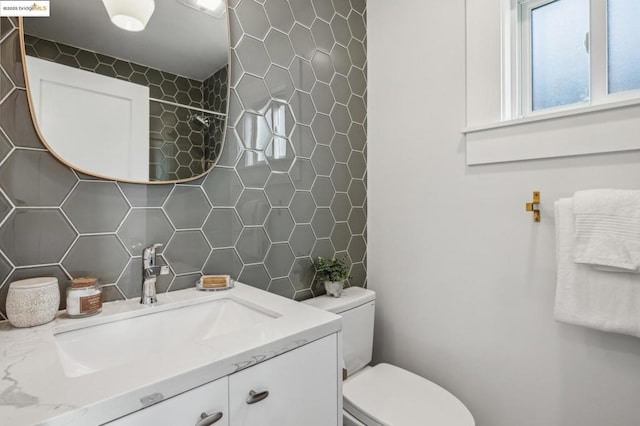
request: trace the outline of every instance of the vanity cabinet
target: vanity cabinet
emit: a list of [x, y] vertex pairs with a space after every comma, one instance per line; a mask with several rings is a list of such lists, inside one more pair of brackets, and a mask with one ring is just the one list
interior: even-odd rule
[[337, 358], [337, 335], [333, 334], [257, 365], [229, 376], [229, 410], [232, 425], [263, 426], [329, 426], [338, 424], [338, 401], [341, 396], [339, 391]]
[[[111, 422], [109, 426], [193, 425], [234, 426], [328, 426], [340, 424], [341, 385], [338, 372], [338, 334], [332, 334], [325, 337], [228, 376], [219, 379]], [[203, 420], [202, 413], [209, 416], [209, 420]], [[214, 423], [215, 417], [221, 417]], [[222, 412], [222, 416], [215, 415]]]

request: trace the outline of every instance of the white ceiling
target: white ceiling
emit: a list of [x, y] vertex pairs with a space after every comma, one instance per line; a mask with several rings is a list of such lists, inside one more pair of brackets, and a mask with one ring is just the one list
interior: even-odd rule
[[118, 28], [112, 24], [101, 0], [52, 0], [50, 4], [50, 18], [25, 18], [25, 33], [70, 45], [202, 81], [226, 64], [228, 60], [228, 41], [227, 14], [218, 19], [181, 4], [176, 0], [155, 0], [155, 10], [145, 30], [138, 32], [129, 32]]

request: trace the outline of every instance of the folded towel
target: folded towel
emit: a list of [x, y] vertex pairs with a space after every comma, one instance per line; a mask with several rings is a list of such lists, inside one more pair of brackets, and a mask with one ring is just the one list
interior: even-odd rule
[[629, 334], [640, 338], [640, 276], [636, 274], [606, 272], [593, 269], [590, 265], [573, 263], [574, 243], [574, 204], [571, 198], [558, 200], [555, 204], [557, 280], [554, 315], [557, 320], [569, 323], [606, 331]]
[[609, 271], [616, 271], [639, 272], [640, 264], [640, 191], [599, 189], [601, 190], [578, 191], [574, 195], [574, 202], [573, 211], [575, 218], [575, 245], [572, 259], [577, 263], [585, 263], [600, 266]]

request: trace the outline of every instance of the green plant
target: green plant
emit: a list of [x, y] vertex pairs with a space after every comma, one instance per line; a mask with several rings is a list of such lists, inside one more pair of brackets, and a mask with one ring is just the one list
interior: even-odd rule
[[346, 261], [349, 258], [345, 255], [341, 260], [334, 257], [328, 259], [321, 257], [315, 258], [314, 264], [316, 271], [316, 278], [319, 282], [330, 281], [342, 281], [351, 278]]

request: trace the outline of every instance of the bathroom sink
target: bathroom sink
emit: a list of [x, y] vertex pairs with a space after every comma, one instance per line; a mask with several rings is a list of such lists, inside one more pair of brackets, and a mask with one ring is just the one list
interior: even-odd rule
[[166, 356], [177, 349], [193, 343], [203, 342], [227, 334], [236, 333], [277, 317], [273, 312], [263, 311], [230, 298], [222, 298], [193, 305], [161, 310], [154, 308], [148, 308], [138, 312], [138, 316], [72, 330], [55, 333], [54, 337], [60, 360], [65, 374], [69, 377], [77, 377], [136, 361], [144, 365], [144, 359], [150, 357], [157, 358]]

